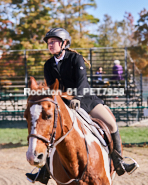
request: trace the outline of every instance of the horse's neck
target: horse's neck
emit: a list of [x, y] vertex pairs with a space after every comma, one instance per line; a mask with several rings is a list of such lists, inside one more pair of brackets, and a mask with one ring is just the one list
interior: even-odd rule
[[61, 110], [61, 114], [63, 127], [64, 133], [65, 135], [72, 127], [72, 129], [70, 132], [60, 144], [58, 144], [57, 149], [57, 151], [60, 157], [61, 161], [64, 166], [68, 171], [73, 176], [76, 178], [79, 174], [81, 170], [81, 168], [84, 169], [85, 165], [87, 162], [87, 153], [84, 138], [84, 136], [82, 132], [80, 123], [76, 118], [70, 109], [64, 104], [64, 107], [62, 104]]

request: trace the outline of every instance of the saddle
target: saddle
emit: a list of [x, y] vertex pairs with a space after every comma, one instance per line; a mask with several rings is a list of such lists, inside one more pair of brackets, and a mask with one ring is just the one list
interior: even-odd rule
[[[103, 147], [107, 147], [109, 150], [110, 155], [113, 151], [113, 143], [110, 131], [109, 130], [105, 123], [101, 120], [99, 119], [90, 117], [86, 111], [84, 109], [80, 108], [78, 109], [76, 109], [76, 110], [79, 115], [80, 116], [88, 123], [91, 128], [92, 134], [98, 138], [100, 142], [103, 146]], [[107, 110], [111, 113], [110, 109], [106, 106]]]
[[[77, 112], [82, 118], [84, 120], [90, 125], [93, 131], [93, 134], [99, 139], [101, 143], [104, 147], [109, 149], [109, 151], [110, 155], [113, 151], [113, 143], [110, 131], [109, 130], [105, 123], [99, 119], [90, 117], [90, 116], [84, 109], [80, 108], [75, 110], [77, 111]], [[70, 101], [72, 98], [72, 96], [65, 96], [67, 97], [62, 97], [62, 101], [63, 100], [65, 104], [69, 106], [70, 102]], [[114, 119], [115, 119], [115, 118], [112, 112], [111, 111], [108, 106], [104, 105], [106, 109], [107, 109]]]

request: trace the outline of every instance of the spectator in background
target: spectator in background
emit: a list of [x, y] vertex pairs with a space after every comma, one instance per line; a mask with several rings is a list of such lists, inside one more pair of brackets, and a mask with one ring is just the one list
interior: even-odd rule
[[117, 82], [119, 84], [121, 83], [119, 82], [120, 80], [124, 80], [123, 75], [122, 77], [123, 71], [123, 69], [121, 65], [120, 66], [120, 61], [119, 60], [115, 60], [114, 63], [113, 70], [112, 68], [113, 74], [112, 80], [118, 81]]
[[103, 69], [102, 67], [98, 67], [98, 69], [95, 74], [96, 74], [97, 78], [96, 76], [96, 83], [103, 84], [104, 84], [104, 81], [102, 79], [102, 74], [103, 72], [104, 74]]

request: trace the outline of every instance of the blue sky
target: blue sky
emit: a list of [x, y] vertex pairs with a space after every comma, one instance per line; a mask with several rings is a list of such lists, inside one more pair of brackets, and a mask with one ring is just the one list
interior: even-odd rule
[[107, 14], [111, 16], [113, 21], [121, 21], [124, 17], [126, 11], [131, 13], [133, 15], [134, 19], [134, 21], [135, 25], [138, 19], [139, 19], [139, 15], [138, 13], [145, 8], [148, 10], [148, 0], [95, 0], [97, 4], [97, 8], [96, 9], [92, 8], [88, 9], [87, 11], [91, 14], [100, 19], [101, 23], [102, 22], [104, 13], [105, 14]]

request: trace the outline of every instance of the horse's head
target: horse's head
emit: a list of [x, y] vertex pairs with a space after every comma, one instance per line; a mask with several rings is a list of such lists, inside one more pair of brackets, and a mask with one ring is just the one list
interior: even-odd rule
[[[28, 124], [28, 131], [29, 135], [28, 137], [29, 145], [28, 150], [26, 154], [28, 162], [32, 165], [41, 166], [42, 166], [46, 163], [47, 149], [49, 143], [52, 143], [52, 139], [56, 139], [54, 137], [55, 125], [57, 121], [59, 121], [58, 113], [58, 109], [57, 102], [55, 98], [57, 96], [45, 95], [30, 95], [27, 102], [27, 107], [24, 114]], [[58, 88], [58, 81], [55, 82], [50, 89], [46, 86], [38, 85], [37, 84], [36, 80], [32, 77], [30, 79], [29, 86], [33, 93], [36, 92], [41, 92], [45, 90], [49, 92], [49, 90], [55, 90], [55, 92]], [[56, 133], [57, 137], [59, 133]]]

